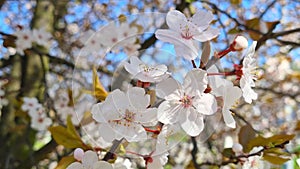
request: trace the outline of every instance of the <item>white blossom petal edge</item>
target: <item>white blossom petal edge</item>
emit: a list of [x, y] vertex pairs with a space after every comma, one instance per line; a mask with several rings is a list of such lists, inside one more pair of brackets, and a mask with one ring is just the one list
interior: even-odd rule
[[129, 142], [134, 142], [141, 141], [147, 139], [147, 135], [145, 130], [143, 126], [153, 125], [157, 123], [157, 108], [147, 108], [150, 103], [150, 96], [145, 94], [145, 90], [142, 88], [135, 87], [128, 89], [126, 94], [118, 89], [109, 94], [104, 102], [94, 105], [92, 109], [92, 113], [93, 117], [96, 121], [100, 123], [100, 127], [99, 128], [102, 134], [103, 140], [110, 142], [115, 139], [119, 140], [125, 138]]

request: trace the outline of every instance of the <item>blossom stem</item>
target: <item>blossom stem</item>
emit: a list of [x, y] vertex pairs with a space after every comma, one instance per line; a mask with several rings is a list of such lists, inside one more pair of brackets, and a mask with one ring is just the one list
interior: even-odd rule
[[160, 132], [160, 130], [155, 130], [147, 128], [143, 128], [148, 132], [150, 132], [155, 134], [159, 134]]
[[217, 58], [220, 59], [230, 52], [233, 51], [234, 51], [232, 46], [231, 44], [228, 48], [218, 53], [217, 54]]
[[139, 156], [143, 157], [145, 156], [138, 153], [126, 150], [126, 154], [127, 153]]

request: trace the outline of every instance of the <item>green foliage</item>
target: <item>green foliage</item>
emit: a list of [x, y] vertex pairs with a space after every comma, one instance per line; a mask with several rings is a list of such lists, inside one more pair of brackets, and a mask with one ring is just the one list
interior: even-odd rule
[[254, 136], [256, 135], [254, 130], [253, 129], [250, 125], [246, 125], [242, 127], [241, 128], [239, 134], [238, 133], [239, 142], [243, 147], [244, 150], [248, 149], [247, 148], [247, 146], [250, 140], [251, 140], [256, 137]]
[[55, 169], [63, 169], [67, 168], [67, 166], [76, 161], [73, 156], [65, 156], [67, 157], [63, 157], [59, 162]]
[[253, 147], [263, 146], [264, 147], [273, 148], [273, 147], [281, 145], [286, 142], [291, 140], [295, 137], [294, 133], [293, 135], [280, 134], [282, 135], [275, 135], [271, 137], [265, 138], [261, 136], [259, 136], [249, 141], [249, 142], [245, 150], [245, 152], [249, 152]]
[[95, 67], [93, 67], [93, 90], [95, 91], [90, 91], [86, 90], [85, 92], [90, 94], [94, 96], [98, 101], [104, 101], [108, 94], [108, 93], [105, 89], [101, 83], [97, 74], [97, 71]]
[[57, 143], [66, 147], [67, 148], [81, 148], [85, 150], [92, 149], [92, 148], [84, 143], [81, 139], [72, 123], [71, 118], [72, 117], [68, 116], [67, 121], [67, 128], [66, 128], [62, 126], [55, 126], [49, 127], [49, 131], [50, 131], [54, 139]]

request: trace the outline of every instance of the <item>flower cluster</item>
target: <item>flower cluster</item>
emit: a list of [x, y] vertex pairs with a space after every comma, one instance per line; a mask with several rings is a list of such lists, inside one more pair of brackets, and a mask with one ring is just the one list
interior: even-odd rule
[[[267, 169], [271, 168], [270, 165], [262, 160], [263, 152], [262, 153], [263, 147], [259, 146], [261, 147], [253, 147], [253, 149], [248, 153], [249, 157], [247, 158], [243, 158], [240, 160], [242, 163], [242, 169]], [[238, 156], [246, 154], [243, 151], [243, 147], [239, 143], [235, 143], [232, 148], [233, 152]]]
[[76, 100], [77, 102], [75, 105], [75, 100], [72, 100], [74, 99], [69, 97], [71, 97], [68, 90], [58, 90], [56, 94], [54, 103], [54, 107], [61, 120], [64, 122], [66, 122], [68, 116], [71, 116], [71, 120], [74, 125], [79, 125], [83, 117], [85, 112], [89, 109], [93, 103], [92, 101], [89, 101], [83, 98], [83, 96], [80, 98]]
[[100, 31], [96, 32], [92, 30], [87, 31], [83, 33], [79, 40], [84, 46], [81, 49], [81, 55], [85, 55], [84, 56], [98, 52], [100, 48], [104, 48], [108, 51], [118, 52], [121, 47], [125, 53], [129, 55], [135, 54], [140, 47], [140, 45], [136, 43], [136, 36], [138, 33], [138, 29], [134, 26], [130, 26], [130, 24], [126, 23], [121, 23], [119, 27], [115, 23], [111, 23], [105, 27], [103, 27]]
[[[254, 54], [256, 42], [255, 41], [245, 53], [242, 65], [234, 64], [232, 72], [221, 72], [214, 66], [205, 64], [197, 68], [194, 61], [199, 54], [197, 41], [203, 42], [208, 41], [214, 38], [218, 35], [218, 31], [210, 27], [210, 23], [213, 17], [211, 12], [199, 11], [190, 18], [186, 18], [180, 11], [172, 10], [167, 15], [167, 23], [170, 29], [168, 30], [157, 30], [155, 34], [158, 39], [167, 42], [174, 44], [176, 54], [184, 58], [192, 61], [194, 67], [185, 76], [183, 83], [176, 81], [167, 70], [167, 66], [163, 65], [158, 65], [150, 66], [141, 61], [138, 57], [134, 56], [130, 57], [130, 62], [124, 62], [124, 67], [134, 78], [138, 80], [136, 87], [129, 87], [126, 92], [117, 89], [110, 92], [104, 101], [96, 104], [92, 108], [92, 117], [98, 124], [101, 137], [105, 142], [113, 142], [114, 140], [132, 142], [138, 142], [145, 141], [151, 137], [155, 140], [155, 148], [145, 156], [134, 152], [128, 151], [129, 153], [143, 157], [143, 158], [148, 169], [162, 169], [167, 162], [168, 151], [171, 147], [169, 136], [177, 132], [182, 131], [186, 134], [193, 137], [199, 136], [205, 127], [205, 120], [207, 116], [211, 116], [218, 112], [222, 112], [224, 121], [228, 127], [235, 128], [236, 124], [231, 109], [242, 95], [247, 103], [250, 103], [258, 97], [253, 90], [255, 77], [253, 74], [255, 67], [255, 61]], [[248, 42], [246, 38], [242, 36], [237, 36], [229, 47], [229, 48], [216, 54], [212, 59], [220, 59], [229, 52], [240, 51], [248, 47]], [[126, 38], [124, 31], [120, 34], [104, 34], [105, 38], [106, 46], [114, 45], [115, 41], [121, 37]], [[240, 82], [240, 86], [235, 86], [233, 82], [223, 77], [235, 75]], [[155, 90], [158, 101], [154, 103], [147, 91]], [[130, 34], [129, 27], [125, 26], [124, 30], [129, 34]], [[127, 41], [123, 44], [131, 44], [135, 41]], [[151, 83], [157, 86], [153, 89]], [[114, 30], [112, 26], [110, 30]]]
[[44, 29], [42, 28], [40, 29], [32, 29], [34, 30], [24, 29], [18, 30], [15, 34], [16, 38], [17, 36], [16, 43], [16, 50], [19, 54], [24, 55], [24, 50], [32, 47], [32, 43], [35, 43], [39, 45], [43, 46], [47, 48], [50, 47], [51, 43], [52, 35]]
[[23, 103], [21, 107], [22, 110], [28, 112], [28, 114], [31, 118], [31, 127], [39, 131], [43, 131], [47, 129], [52, 123], [52, 120], [48, 117], [47, 116], [46, 112], [43, 106], [39, 103], [37, 99], [35, 98], [24, 97], [23, 99]]

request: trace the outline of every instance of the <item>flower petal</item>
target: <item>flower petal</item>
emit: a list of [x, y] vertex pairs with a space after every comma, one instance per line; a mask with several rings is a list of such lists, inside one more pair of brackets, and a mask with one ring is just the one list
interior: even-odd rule
[[105, 161], [100, 161], [96, 162], [93, 166], [93, 169], [113, 169], [113, 168], [112, 164], [109, 163]]
[[175, 91], [175, 90], [179, 88], [180, 85], [179, 82], [174, 79], [175, 78], [169, 77], [171, 78], [168, 78], [160, 82], [156, 85], [156, 93], [157, 97], [164, 98], [164, 97], [169, 95]]
[[167, 42], [174, 44], [178, 44], [181, 38], [181, 37], [180, 33], [172, 30], [164, 29], [158, 29], [155, 33], [156, 38], [162, 41]]
[[199, 113], [206, 115], [210, 115], [214, 114], [217, 110], [217, 102], [214, 96], [210, 94], [203, 93], [199, 98], [194, 101], [193, 100], [193, 105]]
[[115, 139], [117, 139], [116, 136], [115, 131], [116, 129], [111, 128], [114, 126], [111, 126], [105, 123], [101, 124], [103, 123], [100, 123], [99, 128], [99, 130], [101, 134], [101, 136], [105, 142], [111, 142]]
[[134, 111], [135, 110], [146, 110], [150, 103], [150, 95], [145, 94], [145, 90], [143, 88], [135, 87], [131, 87], [133, 88], [128, 89], [127, 94], [126, 94], [129, 101], [130, 106], [130, 110]]
[[172, 105], [167, 101], [165, 101], [159, 105], [158, 110], [157, 117], [159, 121], [165, 124], [172, 124], [176, 122], [178, 117], [177, 117], [179, 110], [180, 112], [181, 106], [179, 105]]
[[89, 150], [87, 151], [86, 151], [84, 155], [82, 160], [82, 164], [84, 167], [85, 168], [93, 168], [94, 162], [95, 164], [98, 160], [98, 157], [96, 153], [97, 152], [94, 152]]
[[152, 126], [156, 124], [158, 122], [157, 117], [157, 108], [149, 108], [145, 110], [146, 111], [140, 112], [140, 113], [136, 115], [135, 120], [136, 121], [141, 123], [142, 125], [147, 126]]
[[74, 162], [70, 164], [67, 168], [68, 169], [85, 169], [81, 163], [77, 162]]
[[183, 86], [187, 93], [194, 94], [198, 91], [201, 93], [206, 89], [208, 81], [207, 75], [206, 71], [205, 71], [201, 69], [194, 69], [190, 71], [189, 71], [185, 77]]
[[184, 14], [177, 10], [173, 10], [169, 11], [166, 17], [166, 21], [168, 26], [169, 26], [169, 28], [178, 32], [181, 32], [180, 27], [181, 24], [183, 24], [187, 23], [187, 19]]
[[105, 101], [101, 103], [99, 103], [93, 106], [92, 109], [91, 113], [92, 113], [94, 119], [99, 122], [106, 122], [109, 120], [116, 120], [121, 119], [123, 114], [125, 113], [126, 109], [128, 109], [128, 104], [129, 106], [128, 100], [125, 94], [118, 89], [116, 89], [108, 95]]
[[199, 34], [192, 37], [194, 38], [194, 39], [198, 41], [203, 42], [211, 40], [219, 35], [219, 30], [214, 28], [208, 27], [209, 28]]
[[191, 19], [192, 23], [194, 23], [197, 27], [199, 31], [200, 32], [201, 32], [207, 28], [212, 20], [213, 20], [213, 16], [212, 12], [208, 11], [200, 10], [198, 11], [193, 15]]
[[133, 123], [132, 122], [129, 126], [125, 127], [122, 128], [122, 130], [118, 130], [128, 142], [134, 142], [143, 141], [147, 139], [147, 134], [145, 130], [142, 125]]
[[224, 120], [227, 126], [231, 128], [236, 128], [236, 123], [230, 111], [228, 110], [230, 109], [224, 109], [223, 107], [223, 112], [222, 110]]
[[[193, 136], [198, 136], [202, 131], [204, 128], [203, 116], [199, 113], [195, 111], [195, 110], [191, 108], [188, 112], [182, 112], [180, 118], [180, 123], [183, 130], [189, 135], [195, 137]], [[186, 115], [182, 115], [182, 114], [187, 113]]]

